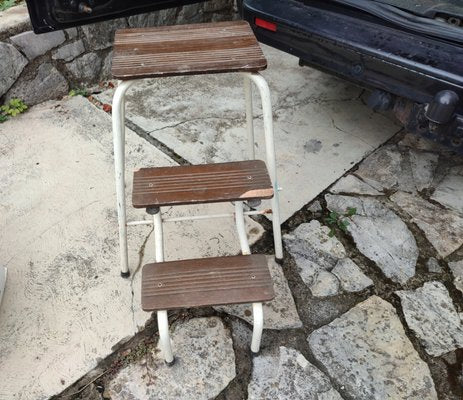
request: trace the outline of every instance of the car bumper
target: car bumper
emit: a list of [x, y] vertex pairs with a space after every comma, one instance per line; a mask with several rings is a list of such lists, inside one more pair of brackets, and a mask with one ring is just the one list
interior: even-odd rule
[[[364, 87], [379, 89], [418, 103], [429, 103], [437, 93], [443, 90], [452, 90], [463, 100], [463, 46], [425, 37], [384, 24], [379, 20], [339, 7], [317, 6], [317, 1], [313, 1], [310, 6], [299, 1], [289, 0], [270, 2], [263, 0], [245, 0], [243, 6], [243, 17], [250, 22], [259, 40], [264, 43], [299, 57], [303, 63], [349, 80]], [[278, 26], [275, 32], [257, 26], [255, 22], [257, 17], [274, 23]], [[463, 107], [460, 103], [458, 111], [463, 113]]]

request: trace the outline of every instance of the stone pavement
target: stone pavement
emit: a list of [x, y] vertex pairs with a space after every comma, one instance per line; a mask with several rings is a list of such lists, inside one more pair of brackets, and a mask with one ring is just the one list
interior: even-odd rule
[[[362, 104], [362, 93], [354, 87], [308, 68], [299, 69], [296, 58], [265, 48], [271, 62], [267, 74], [274, 96], [277, 141], [284, 202], [285, 261], [281, 266], [268, 259], [278, 297], [265, 306], [266, 321], [261, 354], [250, 357], [250, 311], [247, 306], [183, 310], [170, 314], [172, 336], [177, 362], [171, 369], [163, 364], [157, 346], [157, 324], [139, 308], [139, 273], [128, 282], [119, 277], [117, 248], [110, 117], [86, 99], [79, 97], [35, 106], [25, 114], [0, 125], [1, 238], [0, 253], [10, 272], [0, 316], [0, 399], [46, 399], [61, 392], [55, 399], [309, 399], [460, 399], [462, 395], [462, 347], [463, 234], [460, 189], [463, 161], [424, 142], [401, 134], [368, 156], [399, 129], [389, 118], [372, 112]], [[134, 89], [129, 100], [128, 172], [140, 166], [228, 160], [244, 152], [244, 123], [240, 81], [227, 75], [206, 80], [175, 78], [164, 84], [149, 82]], [[203, 222], [169, 227], [166, 252], [169, 259], [237, 253], [238, 249], [234, 227]], [[130, 230], [129, 243], [132, 272], [153, 258], [153, 235], [147, 227]], [[248, 230], [255, 252], [272, 253], [267, 221], [248, 220]], [[104, 92], [96, 97], [107, 103], [112, 93]], [[366, 157], [362, 163], [343, 178], [344, 173]], [[217, 206], [218, 213], [230, 206]], [[131, 218], [141, 213], [130, 210]], [[347, 218], [349, 207], [356, 208]]]
[[[171, 370], [173, 382], [166, 384], [164, 377], [169, 368], [158, 361], [160, 356], [155, 343], [149, 344], [142, 356], [127, 362], [122, 351], [115, 362], [100, 365], [108, 376], [89, 386], [98, 399], [128, 400], [139, 399], [290, 399], [359, 400], [440, 399], [457, 400], [463, 397], [463, 315], [462, 278], [463, 254], [459, 192], [448, 189], [460, 176], [463, 159], [408, 135], [401, 134], [379, 149], [284, 224], [284, 240], [287, 253], [282, 267], [271, 263], [278, 294], [276, 302], [267, 306], [268, 325], [264, 335], [261, 353], [253, 358], [249, 355], [250, 313], [245, 306], [216, 308], [220, 313], [214, 311], [173, 313], [173, 345], [179, 361]], [[198, 384], [192, 363], [204, 362], [204, 357], [212, 364], [218, 356], [224, 361], [210, 369], [210, 377]], [[215, 337], [217, 317], [226, 324], [211, 350], [206, 337]], [[225, 355], [232, 338], [235, 360]], [[221, 379], [215, 379], [216, 367], [222, 370]], [[234, 366], [231, 381], [225, 380]], [[89, 382], [84, 379], [73, 390]], [[185, 354], [185, 346], [191, 346], [191, 352]], [[179, 385], [176, 377], [181, 377], [183, 384]], [[210, 378], [218, 385], [211, 385]]]

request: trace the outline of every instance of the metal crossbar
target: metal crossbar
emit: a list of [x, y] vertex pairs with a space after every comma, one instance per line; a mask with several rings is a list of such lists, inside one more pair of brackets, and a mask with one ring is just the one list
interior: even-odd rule
[[[210, 219], [215, 219], [234, 218], [237, 213], [224, 213], [222, 214], [217, 214], [199, 215], [180, 217], [164, 218], [162, 219], [163, 223], [177, 222], [190, 221]], [[266, 210], [248, 211], [243, 213], [245, 216], [262, 215], [272, 214], [272, 209], [264, 209]], [[141, 220], [137, 221], [133, 221], [127, 222], [127, 226], [152, 225], [153, 225], [153, 221], [147, 220]]]

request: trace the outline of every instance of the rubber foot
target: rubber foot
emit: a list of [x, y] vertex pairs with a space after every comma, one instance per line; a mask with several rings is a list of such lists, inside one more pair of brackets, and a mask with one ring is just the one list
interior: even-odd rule
[[274, 258], [276, 263], [280, 265], [282, 265], [284, 260], [283, 258], [278, 258], [276, 257]]
[[127, 278], [131, 277], [130, 276], [130, 271], [126, 271], [128, 272], [121, 272], [121, 277], [126, 279]]
[[258, 352], [254, 352], [251, 348], [250, 350], [250, 354], [252, 359], [258, 356], [260, 352], [260, 348]]
[[172, 367], [175, 363], [176, 359], [175, 360], [175, 356], [171, 362], [169, 362], [165, 361], [165, 363], [168, 367]]

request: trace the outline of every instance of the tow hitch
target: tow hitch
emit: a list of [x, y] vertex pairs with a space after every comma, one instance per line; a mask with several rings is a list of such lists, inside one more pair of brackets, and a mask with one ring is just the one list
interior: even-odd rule
[[420, 135], [452, 149], [459, 154], [463, 154], [463, 116], [458, 111], [459, 105], [461, 108], [459, 96], [453, 91], [445, 90], [436, 94], [431, 102], [427, 104], [420, 104], [401, 98], [397, 98], [393, 103], [393, 111], [395, 115], [407, 130]]

